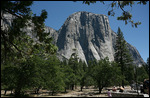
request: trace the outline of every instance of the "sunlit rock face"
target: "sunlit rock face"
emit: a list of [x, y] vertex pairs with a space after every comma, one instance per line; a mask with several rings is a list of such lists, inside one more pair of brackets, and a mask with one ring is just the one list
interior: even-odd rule
[[86, 62], [89, 60], [93, 60], [94, 59], [99, 60], [104, 58], [108, 56], [111, 61], [115, 60], [114, 59], [114, 51], [112, 46], [112, 42], [111, 29], [109, 25], [108, 17], [104, 15], [90, 13], [88, 12], [77, 12], [68, 17], [64, 24], [63, 25], [58, 32], [59, 32], [58, 40], [57, 41], [57, 45], [59, 48], [59, 53], [64, 55], [65, 57], [69, 59], [72, 53], [74, 52], [73, 49], [76, 49], [76, 53], [77, 53], [79, 58]]
[[[63, 60], [64, 57], [68, 59], [70, 58], [71, 54], [75, 52], [73, 49], [76, 49], [76, 52], [79, 58], [87, 63], [90, 60], [96, 59], [97, 60], [104, 59], [102, 58], [108, 57], [110, 61], [113, 61], [114, 59], [114, 50], [116, 38], [116, 33], [112, 31], [110, 27], [108, 17], [105, 15], [99, 14], [95, 14], [88, 12], [83, 12], [77, 12], [68, 17], [65, 22], [59, 30], [58, 32], [57, 43], [58, 49], [59, 47], [58, 53], [60, 54], [59, 57], [59, 58]], [[134, 62], [136, 65], [143, 64], [144, 62], [140, 55], [136, 49], [136, 48], [129, 44], [128, 43], [128, 47], [133, 57], [134, 61]], [[62, 55], [63, 57], [60, 56]]]
[[[45, 26], [45, 32], [50, 33], [49, 37], [50, 36], [53, 37], [53, 44], [57, 45], [59, 50], [58, 49], [57, 55], [60, 60], [66, 60], [70, 58], [72, 53], [76, 52], [78, 56], [81, 60], [86, 62], [86, 63], [90, 60], [98, 60], [108, 57], [110, 61], [113, 61], [114, 59], [114, 51], [116, 39], [116, 35], [117, 36], [115, 32], [111, 30], [109, 23], [108, 16], [100, 14], [96, 14], [88, 12], [82, 11], [83, 12], [78, 12], [74, 13], [68, 17], [60, 29], [57, 31], [50, 27]], [[141, 57], [137, 49], [128, 43], [127, 45], [130, 52], [133, 58], [134, 62], [137, 66], [139, 66], [145, 63]], [[9, 14], [5, 14], [2, 16], [6, 18], [6, 20], [5, 21], [1, 20], [1, 24], [2, 28], [0, 29], [7, 29], [8, 26], [11, 26], [11, 22], [15, 17]], [[23, 30], [26, 30], [28, 35], [29, 35], [34, 39], [39, 40], [34, 37], [37, 35], [32, 34], [31, 35], [33, 27], [27, 27]]]

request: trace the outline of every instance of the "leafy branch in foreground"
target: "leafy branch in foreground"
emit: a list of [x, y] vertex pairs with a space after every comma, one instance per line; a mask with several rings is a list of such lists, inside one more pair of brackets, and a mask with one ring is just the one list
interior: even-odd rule
[[[127, 22], [131, 23], [132, 27], [135, 27], [138, 28], [136, 27], [142, 23], [138, 21], [139, 22], [134, 22], [132, 19], [132, 14], [128, 11], [127, 11], [123, 8], [126, 6], [130, 6], [132, 9], [133, 5], [135, 5], [136, 2], [138, 3], [136, 4], [141, 4], [146, 5], [148, 1], [114, 1], [110, 1], [112, 2], [108, 5], [111, 6], [112, 9], [108, 11], [108, 16], [115, 16], [115, 11], [113, 11], [117, 8], [120, 8], [122, 11], [122, 15], [117, 17], [117, 20], [120, 20], [125, 21], [125, 24], [129, 23]], [[92, 3], [93, 4], [99, 1], [84, 1], [83, 0], [83, 4], [87, 4], [90, 5]], [[105, 4], [105, 2], [104, 1], [100, 1], [101, 3]]]
[[33, 1], [1, 1], [1, 23], [2, 21], [1, 30], [1, 56], [2, 54], [1, 61], [3, 62], [10, 57], [10, 55], [18, 54], [18, 56], [22, 57], [32, 55], [33, 51], [35, 50], [34, 48], [38, 49], [38, 46], [42, 46], [46, 53], [54, 53], [57, 51], [57, 47], [52, 44], [52, 38], [50, 37], [48, 37], [50, 32], [49, 33], [45, 33], [45, 27], [44, 22], [47, 17], [47, 12], [44, 10], [41, 11], [41, 15], [40, 16], [36, 16], [36, 14], [33, 14], [30, 8], [30, 7], [33, 3]]

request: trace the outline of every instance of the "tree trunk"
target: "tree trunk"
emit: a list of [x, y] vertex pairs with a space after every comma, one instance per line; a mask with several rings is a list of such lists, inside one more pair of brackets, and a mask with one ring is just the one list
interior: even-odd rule
[[82, 85], [81, 87], [81, 91], [82, 91], [83, 87]]
[[5, 90], [4, 95], [6, 95], [7, 91], [8, 90]]
[[99, 85], [99, 94], [101, 94], [102, 89]]
[[72, 88], [70, 89], [74, 90], [74, 84], [71, 85]]
[[77, 89], [77, 85], [75, 85], [75, 89]]
[[39, 94], [39, 88], [37, 88], [37, 94]]
[[54, 94], [54, 90], [52, 90], [52, 97]]
[[11, 89], [11, 95], [12, 93], [13, 89], [12, 91]]
[[15, 97], [19, 97], [21, 94], [21, 90], [19, 89], [15, 91]]
[[122, 86], [124, 89], [124, 80], [122, 80]]
[[67, 88], [65, 86], [65, 94], [67, 91], [66, 90]]

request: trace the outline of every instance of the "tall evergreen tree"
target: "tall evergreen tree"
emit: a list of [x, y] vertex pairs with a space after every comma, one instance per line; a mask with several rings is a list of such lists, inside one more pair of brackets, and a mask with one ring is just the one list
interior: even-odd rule
[[124, 87], [125, 83], [124, 84], [125, 80], [128, 80], [129, 76], [130, 77], [132, 81], [133, 78], [132, 77], [134, 76], [133, 71], [134, 73], [133, 68], [134, 68], [133, 65], [133, 61], [130, 53], [127, 47], [127, 43], [124, 39], [123, 33], [120, 28], [119, 26], [118, 29], [116, 41], [115, 50], [115, 57], [114, 57], [116, 62], [117, 62], [121, 69], [121, 74], [126, 78], [124, 79], [122, 79], [122, 87]]
[[137, 74], [137, 82], [143, 82], [145, 80], [143, 79], [148, 79], [149, 77], [149, 75], [146, 71], [144, 66], [140, 66], [142, 67], [138, 67], [136, 68]]
[[148, 75], [149, 75], [149, 58], [148, 56], [146, 64], [143, 64], [143, 66]]
[[[43, 81], [42, 77], [44, 77], [43, 73], [38, 74], [46, 69], [39, 68], [37, 68], [42, 66], [44, 61], [43, 58], [45, 58], [47, 52], [48, 53], [55, 53], [57, 49], [56, 48], [58, 47], [56, 47], [51, 43], [52, 39], [51, 37], [48, 37], [49, 33], [45, 33], [44, 27], [45, 28], [44, 22], [47, 17], [47, 12], [44, 10], [41, 11], [41, 15], [40, 16], [36, 16], [36, 14], [33, 14], [30, 8], [30, 6], [34, 3], [31, 1], [1, 1], [1, 22], [3, 23], [1, 27], [1, 62], [2, 66], [1, 66], [3, 69], [1, 73], [2, 78], [2, 84], [8, 86], [4, 88], [7, 89], [15, 89], [15, 95], [17, 96], [21, 96], [21, 93], [23, 89], [31, 87], [38, 87], [45, 84]], [[26, 27], [31, 27], [33, 32], [32, 33], [30, 32], [30, 34], [36, 35], [35, 37], [38, 41], [32, 39], [31, 36], [27, 35], [29, 32]], [[9, 20], [9, 19], [5, 17], [7, 15], [12, 15], [13, 19]], [[56, 77], [58, 80], [62, 78]], [[8, 77], [11, 75], [11, 78]]]
[[79, 76], [78, 78], [78, 70], [79, 68], [78, 64], [79, 66], [78, 61], [79, 58], [78, 58], [76, 53], [72, 53], [71, 57], [70, 58], [68, 63], [71, 68], [73, 71], [74, 76], [73, 79], [72, 86], [72, 90], [74, 90], [74, 86], [76, 86], [78, 81]]
[[64, 75], [62, 76], [64, 76], [63, 80], [65, 84], [65, 92], [67, 92], [67, 89], [71, 89], [70, 88], [74, 82], [75, 74], [73, 73], [73, 69], [71, 69], [71, 68], [67, 63], [67, 61], [63, 61], [63, 65], [62, 68], [63, 66], [62, 71]]
[[[1, 1], [1, 22], [3, 23], [1, 27], [1, 55], [2, 55], [1, 59], [1, 63], [7, 62], [5, 61], [7, 60], [11, 60], [8, 58], [12, 57], [9, 55], [14, 55], [14, 54], [21, 57], [26, 56], [32, 55], [34, 48], [38, 48], [39, 45], [40, 47], [42, 42], [44, 45], [43, 49], [47, 51], [45, 52], [52, 52], [50, 53], [56, 52], [56, 48], [51, 42], [52, 40], [53, 39], [48, 37], [49, 33], [45, 33], [44, 26], [45, 28], [44, 22], [47, 17], [47, 12], [44, 10], [41, 11], [41, 15], [40, 16], [36, 16], [36, 14], [33, 14], [30, 8], [30, 7], [33, 3], [33, 1]], [[29, 33], [29, 31], [25, 29], [27, 29], [27, 27], [31, 27], [33, 32], [29, 34], [37, 35], [35, 37], [39, 40], [37, 41], [32, 39], [27, 33]], [[13, 18], [11, 20], [5, 17], [6, 15], [6, 14], [11, 16], [11, 14]], [[40, 46], [39, 44], [40, 42]]]
[[82, 92], [82, 90], [85, 85], [86, 80], [85, 82], [87, 75], [87, 66], [85, 62], [83, 62], [80, 58], [79, 65], [79, 73], [78, 74], [80, 78], [78, 79], [80, 80], [79, 83], [80, 81], [81, 90]]
[[45, 84], [45, 88], [52, 91], [52, 96], [56, 91], [60, 91], [63, 90], [65, 85], [63, 79], [63, 74], [61, 70], [62, 70], [60, 66], [60, 62], [59, 59], [57, 59], [55, 55], [53, 56], [48, 57], [48, 58], [45, 63], [44, 65], [45, 69], [44, 67], [44, 73], [45, 77], [44, 75]]
[[24, 93], [24, 90], [29, 88], [30, 90], [33, 87], [39, 86], [41, 82], [40, 75], [42, 73], [39, 73], [40, 66], [43, 62], [44, 61], [37, 56], [33, 56], [35, 57], [31, 57], [27, 59], [22, 59], [15, 62], [16, 61], [11, 62], [7, 62], [7, 65], [3, 66], [1, 67], [3, 68], [2, 71], [1, 76], [2, 74], [1, 80], [2, 78], [1, 82], [3, 89], [8, 90], [13, 90], [15, 91], [15, 95], [16, 97], [23, 96], [24, 96], [23, 91]]

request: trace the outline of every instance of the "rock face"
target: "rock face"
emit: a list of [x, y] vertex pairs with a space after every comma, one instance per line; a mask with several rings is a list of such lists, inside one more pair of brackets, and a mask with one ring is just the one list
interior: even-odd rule
[[[105, 15], [99, 14], [95, 14], [88, 12], [77, 12], [69, 16], [65, 22], [56, 34], [58, 34], [56, 43], [59, 49], [58, 51], [59, 55], [58, 57], [62, 60], [64, 60], [64, 58], [69, 59], [72, 53], [76, 52], [79, 58], [87, 63], [88, 60], [92, 60], [94, 59], [98, 60], [102, 59], [106, 57], [109, 57], [109, 60], [112, 61], [114, 60], [114, 50], [116, 38], [116, 33], [111, 30], [109, 23], [108, 17]], [[128, 45], [127, 45], [134, 60], [134, 63], [138, 66], [144, 63], [144, 62], [137, 50], [137, 49], [128, 43]], [[76, 49], [76, 51], [72, 50], [75, 49]]]
[[[83, 12], [77, 12], [68, 17], [65, 22], [59, 30], [57, 31], [49, 27], [45, 27], [45, 32], [50, 32], [50, 36], [52, 36], [54, 40], [53, 43], [57, 45], [59, 50], [58, 50], [57, 54], [60, 60], [70, 59], [72, 53], [76, 52], [79, 58], [87, 63], [90, 60], [96, 59], [97, 60], [104, 59], [102, 58], [108, 57], [110, 61], [113, 61], [114, 59], [114, 49], [116, 40], [116, 36], [117, 36], [115, 32], [111, 30], [109, 23], [108, 17], [105, 15], [99, 14], [95, 14], [88, 12]], [[141, 57], [137, 49], [128, 43], [127, 45], [132, 56], [133, 56], [134, 62], [137, 66], [141, 66], [140, 65], [145, 63]], [[1, 26], [5, 28], [6, 29], [8, 25], [11, 25], [11, 21], [4, 21], [6, 22], [1, 21]], [[25, 28], [28, 33], [32, 31], [32, 27]], [[10, 19], [14, 16], [6, 14], [8, 15], [5, 15], [3, 16]], [[76, 49], [76, 51], [73, 50]]]
[[76, 49], [76, 51], [79, 57], [80, 58], [86, 62], [89, 60], [95, 59], [99, 60], [105, 58], [107, 55], [111, 61], [114, 60], [114, 56], [113, 58], [114, 52], [112, 42], [111, 29], [109, 25], [108, 17], [104, 15], [92, 14], [93, 13], [83, 12], [78, 12], [68, 17], [68, 18], [58, 32], [59, 34], [58, 40], [57, 41], [57, 45], [59, 48], [59, 53], [64, 55], [65, 57], [69, 59], [72, 53], [74, 52], [73, 49]]

